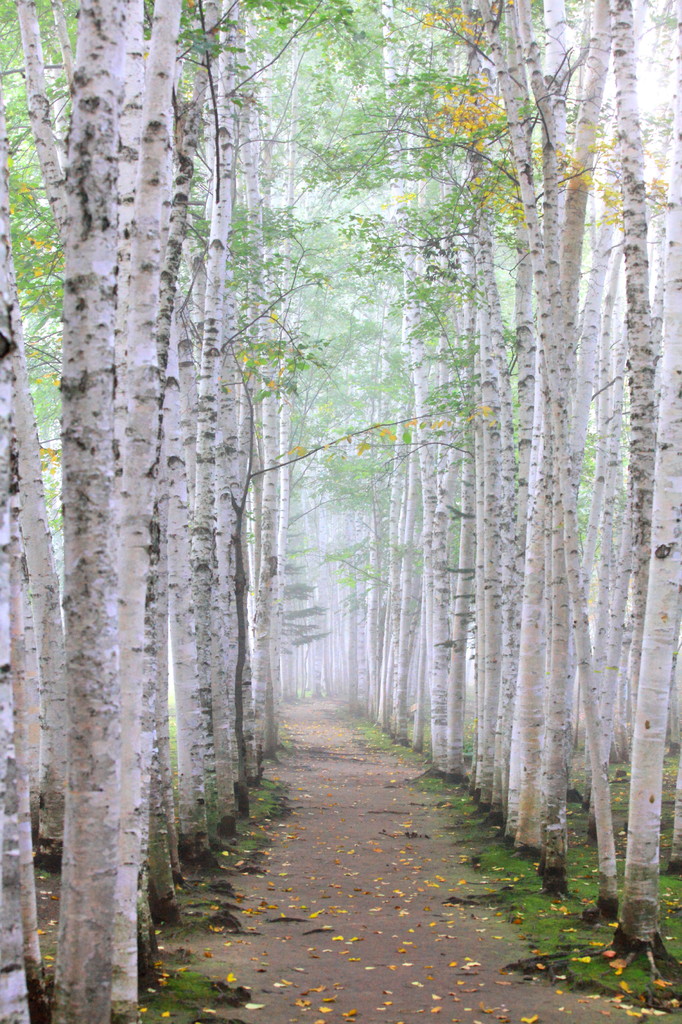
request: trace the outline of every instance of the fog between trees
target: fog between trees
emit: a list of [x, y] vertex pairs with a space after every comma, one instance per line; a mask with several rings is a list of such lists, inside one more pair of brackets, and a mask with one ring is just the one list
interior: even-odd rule
[[[681, 619], [682, 411], [682, 5], [598, 0], [567, 9], [561, 0], [446, 5], [392, 0], [156, 0], [19, 1], [2, 6], [0, 152], [0, 411], [1, 531], [0, 816], [2, 835], [0, 1017], [22, 1024], [44, 981], [35, 915], [34, 861], [63, 877], [52, 1019], [59, 1024], [137, 1021], [138, 939], [150, 919], [173, 920], [181, 871], [212, 864], [213, 829], [227, 836], [277, 746], [279, 704], [311, 693], [341, 696], [404, 744], [428, 751], [434, 772], [471, 790], [517, 848], [537, 852], [544, 891], [564, 894], [570, 870], [565, 801], [573, 768], [591, 805], [600, 859], [594, 897], [605, 916], [619, 921], [615, 949], [658, 951], [658, 888], [662, 769], [666, 744], [680, 745], [677, 655]], [[612, 760], [630, 762], [632, 782], [624, 884], [618, 885], [608, 772]], [[682, 865], [682, 796], [678, 795], [671, 863]]]

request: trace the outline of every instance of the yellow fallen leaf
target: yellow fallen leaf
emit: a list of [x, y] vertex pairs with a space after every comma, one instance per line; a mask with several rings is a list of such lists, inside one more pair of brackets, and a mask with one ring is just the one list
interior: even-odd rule
[[629, 994], [631, 994], [632, 990], [628, 983], [626, 981], [622, 981], [619, 983], [619, 987], [624, 991]]
[[170, 1011], [164, 1011], [161, 1013], [161, 1017], [170, 1017]]
[[522, 1017], [521, 1020], [522, 1024], [535, 1024], [539, 1019], [538, 1015], [536, 1014], [531, 1017]]
[[577, 957], [573, 957], [571, 958], [573, 962], [590, 963], [591, 961], [591, 956], [587, 955], [589, 956]]
[[229, 983], [233, 983], [237, 981], [236, 975], [234, 973], [230, 972], [226, 977], [226, 981]]

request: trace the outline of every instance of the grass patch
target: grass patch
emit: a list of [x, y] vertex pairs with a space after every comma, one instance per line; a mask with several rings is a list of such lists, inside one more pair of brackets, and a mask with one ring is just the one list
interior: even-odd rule
[[427, 768], [427, 761], [423, 755], [413, 751], [411, 747], [405, 747], [394, 742], [391, 737], [371, 722], [358, 718], [345, 711], [339, 711], [339, 714], [348, 725], [354, 729], [361, 737], [368, 750], [372, 750], [391, 753], [405, 762], [421, 766]]
[[212, 981], [204, 975], [185, 967], [159, 969], [159, 975], [148, 987], [140, 1006], [141, 1021], [150, 1024], [170, 1019], [175, 1024], [189, 1024], [211, 1020], [224, 1024], [233, 1019], [232, 1008], [248, 1002], [248, 991], [242, 988], [235, 988], [226, 983]]

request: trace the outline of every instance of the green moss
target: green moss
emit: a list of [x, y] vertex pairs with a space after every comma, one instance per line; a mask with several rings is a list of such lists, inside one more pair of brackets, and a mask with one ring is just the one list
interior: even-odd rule
[[211, 1010], [211, 1019], [220, 1022], [226, 1022], [231, 1014], [229, 1006], [235, 1005], [239, 999], [239, 991], [230, 991], [226, 985], [218, 985], [201, 973], [184, 968], [175, 970], [171, 968], [165, 969], [159, 964], [160, 971], [156, 982], [149, 986], [141, 999], [140, 1018], [145, 1024], [154, 1024], [169, 1019], [175, 1024], [190, 1024], [200, 1018], [206, 1019], [205, 1007]]
[[353, 729], [360, 734], [368, 749], [379, 751], [389, 752], [405, 763], [426, 766], [427, 762], [423, 755], [416, 753], [409, 747], [404, 747], [395, 743], [390, 736], [372, 723], [353, 717], [348, 713], [341, 715]]

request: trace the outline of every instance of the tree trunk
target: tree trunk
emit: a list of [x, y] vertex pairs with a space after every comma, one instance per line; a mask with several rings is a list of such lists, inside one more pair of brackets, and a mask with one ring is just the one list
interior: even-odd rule
[[120, 733], [117, 618], [117, 578], [114, 554], [114, 335], [117, 249], [116, 222], [119, 105], [123, 82], [126, 3], [121, 0], [85, 0], [80, 9], [67, 175], [69, 229], [66, 250], [62, 390], [63, 412], [64, 598], [69, 757], [60, 921], [53, 1022], [63, 1024], [86, 1020], [91, 1024], [110, 1024], [115, 888], [119, 855]]
[[[667, 220], [663, 355], [660, 370], [661, 396], [654, 487], [650, 569], [633, 742], [629, 821], [622, 916], [615, 942], [629, 949], [653, 948], [658, 934], [658, 867], [663, 763], [669, 692], [673, 653], [680, 638], [676, 633], [682, 576], [682, 410], [679, 397], [682, 386], [682, 29], [678, 35], [677, 82], [672, 169]], [[682, 3], [677, 3], [678, 26], [682, 26]]]
[[16, 468], [12, 467], [12, 372], [11, 355], [14, 344], [12, 318], [12, 285], [9, 272], [11, 257], [8, 182], [8, 150], [3, 99], [0, 89], [0, 1018], [8, 1024], [30, 1024], [22, 944], [22, 918], [20, 909], [18, 811], [13, 712], [10, 620], [11, 598], [11, 495]]
[[[36, 899], [35, 875], [31, 831], [30, 785], [29, 766], [29, 714], [26, 685], [22, 582], [22, 557], [18, 518], [17, 483], [15, 479], [13, 490], [12, 536], [11, 547], [11, 675], [14, 709], [14, 736], [16, 783], [20, 903], [21, 907], [21, 931], [23, 935], [23, 956], [31, 1017], [39, 1022], [49, 1016], [39, 939]], [[13, 460], [16, 470], [16, 456]]]
[[147, 825], [143, 794], [149, 769], [144, 750], [142, 721], [145, 638], [145, 614], [159, 455], [159, 421], [162, 399], [161, 373], [156, 333], [168, 212], [171, 200], [172, 102], [181, 0], [156, 0], [146, 72], [141, 124], [140, 157], [137, 168], [129, 274], [126, 375], [127, 409], [123, 436], [119, 534], [119, 620], [122, 727], [120, 860], [117, 881], [117, 917], [112, 1024], [137, 1021], [138, 942], [137, 925], [138, 887], [142, 861], [143, 834]]
[[197, 681], [197, 654], [191, 581], [186, 570], [190, 557], [187, 486], [185, 477], [184, 448], [180, 434], [177, 347], [177, 330], [171, 331], [165, 400], [164, 417], [169, 504], [168, 513], [168, 576], [171, 655], [175, 693], [178, 767], [179, 848], [180, 860], [190, 865], [206, 863], [210, 858], [206, 809], [204, 758], [205, 740], [203, 733], [204, 721]]

